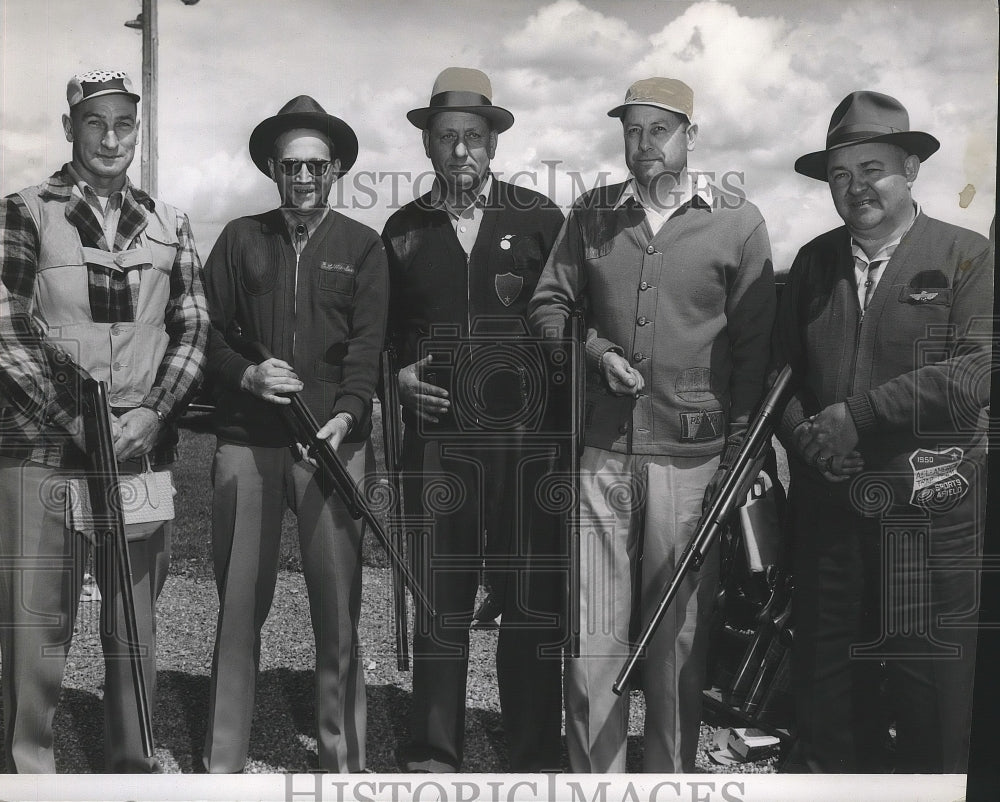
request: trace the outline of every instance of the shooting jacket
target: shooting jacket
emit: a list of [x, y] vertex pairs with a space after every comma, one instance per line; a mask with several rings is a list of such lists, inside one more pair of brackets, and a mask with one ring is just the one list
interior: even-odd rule
[[[564, 321], [575, 304], [585, 299], [588, 367], [584, 419], [586, 445], [620, 453], [681, 456], [709, 456], [722, 453], [727, 435], [741, 433], [762, 393], [775, 301], [770, 245], [765, 224], [756, 206], [743, 199], [736, 207], [726, 195], [709, 204], [698, 195], [682, 206], [652, 235], [642, 208], [633, 202], [614, 208], [628, 184], [617, 184], [587, 192], [574, 204], [542, 275], [528, 311], [534, 332], [543, 335], [561, 332]], [[622, 354], [643, 376], [646, 385], [638, 397], [612, 395], [599, 372], [602, 357], [610, 349]]]
[[[75, 189], [66, 168], [39, 186], [27, 188], [6, 199], [0, 231], [4, 240], [3, 277], [20, 312], [29, 316], [50, 355], [55, 350], [64, 369], [47, 365], [48, 357], [30, 356], [40, 341], [15, 337], [7, 380], [17, 378], [22, 387], [42, 388], [48, 379], [58, 384], [76, 383], [85, 375], [107, 382], [110, 406], [117, 412], [144, 405], [167, 420], [185, 405], [201, 376], [207, 332], [207, 315], [200, 277], [200, 268], [186, 216], [126, 184], [115, 242], [108, 243], [97, 216]], [[0, 454], [64, 467], [75, 467], [82, 457], [75, 446], [68, 446], [65, 430], [74, 413], [57, 398], [75, 395], [75, 387], [34, 399], [33, 407], [6, 405], [3, 415], [19, 425], [3, 429]], [[163, 431], [152, 458], [159, 463], [170, 461], [177, 433], [170, 424]], [[140, 273], [138, 280], [128, 278], [131, 271]]]
[[304, 385], [301, 396], [321, 426], [341, 410], [354, 416], [355, 426], [345, 440], [358, 443], [369, 436], [371, 407], [384, 337], [388, 295], [385, 251], [375, 231], [331, 209], [312, 234], [298, 259], [280, 208], [262, 214], [238, 218], [226, 225], [205, 264], [205, 282], [212, 324], [206, 372], [216, 391], [215, 429], [219, 437], [240, 444], [277, 447], [293, 444], [294, 438], [279, 422], [277, 406], [239, 389], [246, 368], [263, 360], [242, 353], [235, 336], [263, 344], [274, 356], [291, 364]]
[[785, 409], [780, 432], [787, 443], [796, 425], [831, 404], [845, 401], [859, 433], [858, 448], [865, 460], [865, 472], [858, 479], [833, 486], [824, 481], [815, 467], [803, 464], [794, 448], [789, 449], [793, 485], [836, 497], [844, 506], [874, 515], [894, 507], [912, 512], [951, 513], [955, 520], [971, 521], [968, 505], [984, 501], [985, 407], [989, 404], [993, 282], [993, 249], [984, 236], [919, 214], [885, 267], [863, 316], [858, 302], [849, 232], [844, 226], [821, 235], [798, 251], [782, 295], [775, 331], [775, 364], [792, 363], [798, 390]]

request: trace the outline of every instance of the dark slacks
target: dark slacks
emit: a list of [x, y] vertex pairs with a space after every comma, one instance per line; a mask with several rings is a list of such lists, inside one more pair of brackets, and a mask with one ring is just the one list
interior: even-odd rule
[[463, 759], [469, 632], [483, 559], [482, 534], [485, 526], [488, 538], [508, 536], [511, 547], [505, 558], [491, 553], [491, 570], [502, 574], [502, 615], [496, 657], [501, 709], [512, 771], [528, 772], [559, 768], [561, 707], [560, 600], [563, 577], [558, 555], [557, 518], [542, 513], [535, 493], [551, 465], [552, 453], [543, 446], [511, 445], [509, 438], [497, 444], [425, 440], [409, 430], [404, 439], [404, 500], [408, 522], [422, 519], [424, 524], [409, 528], [425, 533], [411, 540], [412, 568], [438, 614], [432, 622], [418, 607], [413, 639], [413, 695], [409, 742], [399, 750], [403, 770], [459, 771]]
[[[968, 567], [943, 567], [948, 557], [974, 561], [981, 545], [982, 521], [971, 509], [965, 522], [945, 524], [920, 512], [866, 519], [816, 493], [797, 493], [794, 484], [790, 501], [794, 538], [794, 602], [793, 688], [796, 707], [797, 739], [785, 771], [964, 773], [967, 764], [976, 648], [977, 571]], [[887, 750], [889, 723], [896, 726], [895, 756]]]

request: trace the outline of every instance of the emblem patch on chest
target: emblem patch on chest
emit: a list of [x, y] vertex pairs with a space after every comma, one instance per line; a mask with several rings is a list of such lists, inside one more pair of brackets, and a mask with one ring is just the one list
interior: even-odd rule
[[935, 512], [944, 512], [954, 508], [969, 491], [969, 482], [957, 471], [964, 454], [962, 449], [954, 447], [940, 451], [925, 449], [918, 449], [910, 455], [909, 460], [913, 473], [913, 487], [909, 504]]
[[524, 285], [524, 277], [509, 272], [495, 275], [495, 279], [494, 283], [497, 296], [500, 301], [505, 307], [509, 307], [517, 299]]
[[711, 441], [725, 435], [725, 425], [722, 410], [707, 410], [698, 412], [680, 412], [681, 434], [680, 438], [681, 442]]
[[319, 266], [321, 270], [346, 274], [350, 275], [354, 275], [356, 271], [354, 265], [343, 263], [333, 263], [321, 261]]

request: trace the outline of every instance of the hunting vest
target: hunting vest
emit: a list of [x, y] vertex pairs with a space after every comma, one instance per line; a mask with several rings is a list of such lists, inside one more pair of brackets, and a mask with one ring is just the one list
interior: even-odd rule
[[[170, 293], [170, 276], [178, 247], [175, 210], [166, 204], [156, 203], [154, 212], [147, 214], [147, 225], [129, 244], [127, 249], [115, 252], [83, 246], [79, 231], [67, 220], [65, 201], [40, 199], [38, 188], [33, 186], [18, 193], [33, 217], [39, 234], [39, 248], [32, 314], [46, 327], [48, 339], [62, 348], [74, 361], [94, 378], [106, 382], [110, 406], [118, 408], [137, 407], [150, 391], [168, 344], [164, 315]], [[101, 323], [93, 321], [88, 288], [88, 272], [92, 269], [118, 272], [141, 270], [134, 322]]]

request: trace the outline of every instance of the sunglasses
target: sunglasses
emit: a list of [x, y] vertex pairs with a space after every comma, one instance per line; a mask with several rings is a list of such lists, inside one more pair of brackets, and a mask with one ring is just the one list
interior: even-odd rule
[[328, 160], [312, 160], [308, 161], [287, 159], [276, 162], [284, 175], [296, 175], [300, 172], [302, 165], [305, 165], [309, 173], [314, 177], [323, 176], [328, 172], [332, 162]]

